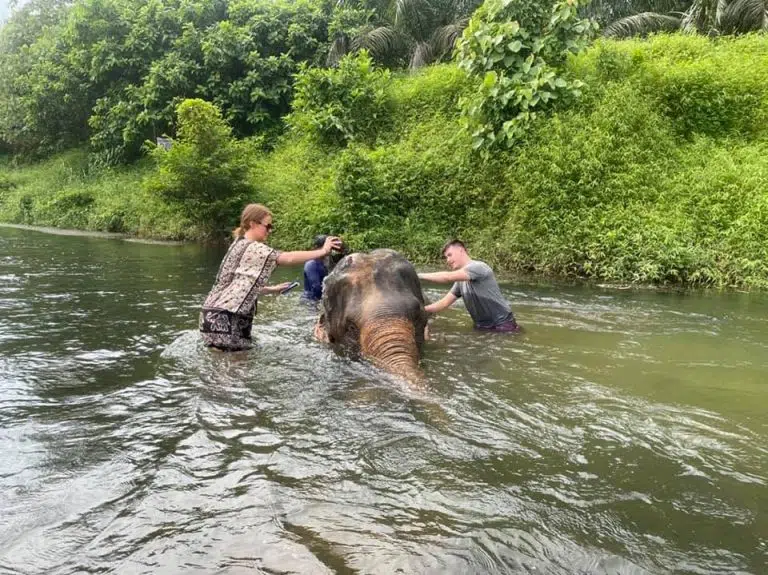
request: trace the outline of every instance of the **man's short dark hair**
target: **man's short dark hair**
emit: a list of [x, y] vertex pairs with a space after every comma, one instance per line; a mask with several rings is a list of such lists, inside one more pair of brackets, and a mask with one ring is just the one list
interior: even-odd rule
[[314, 249], [319, 249], [323, 247], [327, 237], [327, 235], [323, 234], [319, 234], [321, 235], [316, 235], [313, 240], [312, 247]]
[[454, 238], [445, 243], [441, 251], [441, 255], [445, 255], [446, 250], [451, 247], [457, 246], [460, 247], [466, 251], [466, 247], [464, 243], [460, 240]]

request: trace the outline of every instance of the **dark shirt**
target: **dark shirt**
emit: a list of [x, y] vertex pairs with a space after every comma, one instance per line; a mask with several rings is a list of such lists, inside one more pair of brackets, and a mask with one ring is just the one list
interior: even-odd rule
[[306, 262], [304, 266], [304, 292], [302, 297], [306, 299], [317, 301], [322, 298], [323, 284], [323, 280], [327, 273], [326, 267], [322, 261], [317, 259]]

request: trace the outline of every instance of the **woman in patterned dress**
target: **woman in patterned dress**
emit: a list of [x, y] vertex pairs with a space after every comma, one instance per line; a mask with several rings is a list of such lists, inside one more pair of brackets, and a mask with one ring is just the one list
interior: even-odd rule
[[233, 231], [234, 241], [223, 259], [213, 287], [204, 302], [200, 316], [200, 329], [204, 343], [208, 346], [224, 351], [238, 351], [251, 347], [251, 331], [259, 294], [280, 293], [289, 283], [270, 286], [265, 285], [277, 265], [295, 265], [326, 256], [334, 249], [341, 249], [341, 239], [332, 236], [328, 237], [321, 248], [309, 251], [279, 252], [263, 243], [272, 230], [272, 214], [264, 205], [250, 204], [243, 209], [239, 227]]

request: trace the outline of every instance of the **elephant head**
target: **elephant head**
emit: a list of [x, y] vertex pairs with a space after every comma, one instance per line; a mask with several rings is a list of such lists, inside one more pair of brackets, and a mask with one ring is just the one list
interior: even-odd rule
[[316, 328], [316, 336], [320, 339], [357, 350], [365, 357], [381, 368], [415, 382], [422, 378], [419, 362], [428, 317], [424, 309], [425, 301], [417, 274], [412, 264], [400, 254], [392, 250], [380, 249], [367, 253], [354, 253], [345, 257], [325, 279], [321, 317]]

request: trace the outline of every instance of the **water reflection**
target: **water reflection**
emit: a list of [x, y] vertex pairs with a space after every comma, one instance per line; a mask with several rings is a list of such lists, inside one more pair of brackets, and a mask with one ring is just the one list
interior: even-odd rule
[[31, 573], [216, 573], [704, 573], [765, 572], [768, 522], [758, 511], [768, 505], [768, 429], [765, 421], [768, 305], [762, 295], [661, 293], [518, 285], [506, 292], [527, 332], [515, 337], [473, 333], [461, 309], [437, 318], [424, 361], [429, 390], [415, 391], [365, 364], [311, 341], [312, 310], [299, 304], [297, 294], [262, 302], [258, 346], [246, 353], [222, 354], [203, 349], [194, 330], [197, 308], [213, 277], [221, 253], [192, 246], [158, 246], [92, 238], [54, 237], [0, 228], [0, 397], [0, 571]]

